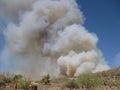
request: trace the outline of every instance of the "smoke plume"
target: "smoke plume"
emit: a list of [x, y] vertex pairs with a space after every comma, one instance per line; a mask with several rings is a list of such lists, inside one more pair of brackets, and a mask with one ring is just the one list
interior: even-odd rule
[[91, 72], [95, 73], [96, 72], [107, 70], [109, 69], [109, 67], [105, 62], [100, 51], [97, 47], [96, 45], [97, 45], [98, 40], [97, 36], [93, 33], [88, 32], [84, 26], [83, 27], [84, 19], [82, 13], [79, 9], [77, 4], [75, 0], [2, 0], [1, 3], [3, 3], [2, 10], [3, 12], [1, 16], [4, 16], [9, 22], [7, 29], [7, 32], [5, 33], [6, 41], [6, 45], [7, 43], [5, 50], [6, 50], [10, 53], [14, 60], [15, 65], [16, 63], [16, 68], [20, 71], [29, 75], [36, 78], [40, 76], [41, 75], [49, 74], [54, 75], [59, 75], [76, 76], [82, 73]]
[[120, 53], [116, 54], [116, 55], [114, 59], [115, 63], [113, 64], [118, 67], [120, 66]]

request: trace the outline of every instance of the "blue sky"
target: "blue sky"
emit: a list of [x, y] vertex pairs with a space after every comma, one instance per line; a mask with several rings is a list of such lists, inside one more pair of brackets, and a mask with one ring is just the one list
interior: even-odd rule
[[[86, 19], [84, 25], [88, 30], [90, 32], [95, 32], [99, 39], [98, 45], [97, 45], [98, 47], [102, 52], [105, 59], [112, 68], [115, 67], [115, 63], [114, 65], [115, 60], [115, 56], [120, 52], [120, 47], [119, 49], [120, 43], [120, 0], [76, 0]], [[1, 52], [4, 46], [5, 42], [4, 37], [2, 33], [3, 28], [4, 24], [2, 20], [0, 18], [0, 52]]]
[[103, 53], [103, 55], [105, 58], [105, 59], [112, 68], [115, 67], [115, 57], [120, 51], [120, 0], [77, 0], [78, 3], [86, 19], [84, 25], [87, 28], [89, 32], [93, 32], [96, 33], [99, 39], [98, 46]]

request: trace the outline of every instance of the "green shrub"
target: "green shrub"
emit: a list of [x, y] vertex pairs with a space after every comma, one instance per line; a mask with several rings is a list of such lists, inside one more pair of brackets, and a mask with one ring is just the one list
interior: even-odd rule
[[101, 79], [98, 78], [98, 77], [91, 73], [86, 73], [88, 74], [83, 74], [78, 77], [77, 82], [79, 85], [79, 86], [87, 88], [99, 86], [104, 84], [103, 83], [101, 80]]
[[28, 89], [30, 84], [31, 84], [32, 81], [31, 80], [26, 78], [21, 78], [23, 79], [19, 79], [16, 83], [16, 89]]
[[75, 80], [69, 80], [65, 85], [66, 87], [72, 89], [79, 88], [79, 86]]

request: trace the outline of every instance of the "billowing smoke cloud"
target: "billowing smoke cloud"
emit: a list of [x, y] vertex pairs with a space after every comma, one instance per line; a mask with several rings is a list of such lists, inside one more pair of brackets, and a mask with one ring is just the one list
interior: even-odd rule
[[[63, 75], [74, 76], [87, 72], [95, 72], [107, 70], [109, 69], [109, 67], [105, 62], [99, 49], [97, 49], [97, 44], [98, 40], [97, 36], [93, 33], [89, 33], [82, 25], [84, 21], [84, 19], [81, 11], [79, 10], [75, 0], [2, 0], [1, 2], [8, 7], [3, 6], [3, 11], [4, 11], [3, 15], [7, 13], [8, 16], [6, 16], [11, 22], [8, 26], [6, 34], [5, 33], [7, 45], [6, 46], [6, 50], [8, 50], [14, 58], [14, 62], [16, 62], [16, 67], [19, 67], [19, 70], [28, 74], [35, 77], [39, 77], [39, 75], [43, 75], [48, 73], [53, 75], [57, 75], [59, 74]], [[17, 62], [21, 61], [22, 63], [21, 64], [17, 63]], [[17, 18], [13, 17], [17, 14]]]
[[0, 16], [3, 16], [1, 17], [8, 20], [6, 21], [10, 21], [11, 23], [11, 21], [17, 23], [19, 21], [23, 14], [24, 13], [27, 11], [31, 10], [32, 6], [32, 4], [36, 1], [38, 0], [28, 0], [30, 1], [26, 0], [0, 0]]

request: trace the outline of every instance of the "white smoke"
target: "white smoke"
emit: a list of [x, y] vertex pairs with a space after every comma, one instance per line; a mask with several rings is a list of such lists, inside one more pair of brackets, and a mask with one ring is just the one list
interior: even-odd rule
[[[35, 77], [38, 77], [39, 75], [43, 75], [48, 73], [54, 75], [62, 74], [63, 75], [74, 76], [87, 72], [95, 72], [107, 70], [109, 69], [109, 67], [104, 61], [102, 55], [96, 45], [97, 45], [98, 40], [97, 36], [93, 33], [89, 33], [82, 25], [84, 20], [83, 17], [82, 13], [79, 9], [75, 1], [76, 0], [2, 0], [1, 2], [8, 6], [5, 10], [4, 14], [8, 13], [7, 14], [6, 18], [10, 18], [11, 23], [16, 23], [14, 24], [9, 24], [7, 30], [5, 37], [6, 35], [6, 43], [7, 41], [6, 49], [10, 51], [13, 56], [14, 53], [14, 59], [16, 59], [16, 64], [19, 65], [20, 69], [24, 72]], [[21, 66], [17, 63], [18, 60], [23, 60], [21, 61], [25, 64]], [[17, 19], [12, 18], [17, 14]], [[17, 8], [15, 9], [12, 8]], [[17, 22], [14, 21], [19, 21]]]

